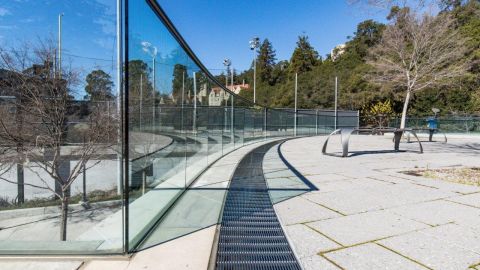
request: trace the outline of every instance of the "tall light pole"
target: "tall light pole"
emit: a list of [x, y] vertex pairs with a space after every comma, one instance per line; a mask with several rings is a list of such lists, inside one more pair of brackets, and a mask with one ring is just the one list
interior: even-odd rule
[[152, 57], [152, 69], [153, 73], [152, 77], [153, 81], [152, 84], [153, 90], [155, 93], [156, 75], [155, 73], [156, 63], [157, 47], [152, 45], [150, 42], [143, 41], [145, 42], [141, 42], [142, 48], [143, 51]]
[[335, 103], [334, 114], [335, 114], [334, 130], [336, 130], [337, 129], [338, 113], [337, 109], [338, 105], [338, 78], [336, 75], [335, 80]]
[[60, 13], [58, 16], [58, 60], [58, 67], [59, 79], [61, 79], [62, 75], [62, 34], [62, 18], [64, 15], [64, 13]]
[[[228, 78], [231, 62], [231, 60], [227, 58], [223, 60], [223, 65], [226, 66], [225, 84], [225, 85], [228, 89]], [[227, 124], [227, 110], [225, 107], [224, 112], [224, 127], [226, 130]]]
[[295, 73], [295, 88], [294, 99], [295, 97], [294, 106], [294, 136], [297, 136], [297, 101], [298, 83], [298, 73]]
[[155, 102], [156, 82], [156, 60], [157, 50], [156, 46], [153, 46], [150, 42], [144, 41], [145, 42], [141, 42], [142, 48], [143, 51], [152, 57], [152, 73], [153, 71], [152, 80], [153, 78], [152, 87], [152, 99], [153, 103], [152, 112], [152, 121], [154, 126], [155, 124]]
[[196, 126], [197, 108], [197, 93], [196, 76], [196, 72], [193, 72], [193, 86], [194, 96], [194, 100], [193, 107], [194, 105], [193, 116], [193, 130], [195, 133], [196, 135]]
[[253, 102], [256, 103], [256, 50], [259, 46], [260, 42], [258, 37], [254, 37], [249, 43], [250, 44], [250, 48], [253, 52], [253, 63], [254, 67], [253, 84]]
[[226, 80], [225, 85], [228, 89], [228, 78], [230, 70], [231, 60], [227, 58], [223, 60], [223, 64], [226, 68], [226, 74], [225, 76]]

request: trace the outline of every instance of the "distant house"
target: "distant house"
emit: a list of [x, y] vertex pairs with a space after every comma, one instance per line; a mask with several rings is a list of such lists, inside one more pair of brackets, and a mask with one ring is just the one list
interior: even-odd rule
[[[209, 95], [209, 106], [221, 106], [223, 101], [227, 101], [230, 97], [230, 93], [224, 91], [222, 88], [218, 87], [213, 87]], [[236, 94], [237, 96], [243, 90], [249, 89], [249, 84], [237, 84], [239, 85], [227, 86], [227, 89]]]
[[336, 46], [331, 50], [331, 57], [333, 61], [336, 61], [337, 58], [345, 52], [346, 46], [345, 44], [340, 44]]

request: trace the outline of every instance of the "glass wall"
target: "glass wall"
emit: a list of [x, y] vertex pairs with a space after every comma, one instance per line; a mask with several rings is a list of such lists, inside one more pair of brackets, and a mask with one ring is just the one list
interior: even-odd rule
[[34, 1], [2, 1], [0, 50], [0, 254], [91, 254], [122, 253], [124, 248], [121, 155], [122, 135], [119, 131], [121, 114], [118, 109], [117, 74], [115, 20], [116, 0], [98, 1], [55, 1], [38, 0]]
[[[10, 1], [4, 7], [7, 11], [0, 21], [4, 26], [0, 41], [0, 254], [116, 254], [130, 252], [141, 246], [151, 246], [159, 242], [144, 242], [173, 205], [181, 201], [190, 210], [190, 220], [202, 213], [185, 192], [206, 169], [221, 157], [248, 144], [291, 137], [323, 134], [333, 129], [332, 114], [318, 111], [279, 110], [260, 106], [231, 93], [210, 74], [192, 52], [154, 0], [122, 1], [122, 16], [118, 16], [117, 0], [93, 1], [58, 1], [54, 7], [46, 0], [33, 1]], [[160, 232], [162, 241], [188, 231], [169, 227]], [[200, 190], [192, 196], [214, 196], [221, 199], [222, 194]], [[121, 36], [115, 31], [117, 24], [122, 28]]]

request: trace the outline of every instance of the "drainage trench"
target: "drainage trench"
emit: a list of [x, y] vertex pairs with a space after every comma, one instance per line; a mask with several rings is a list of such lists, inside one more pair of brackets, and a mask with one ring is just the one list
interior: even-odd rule
[[265, 153], [279, 142], [273, 142], [257, 148], [248, 154], [242, 159], [234, 173], [226, 199], [220, 228], [216, 261], [216, 270], [234, 270], [241, 269], [256, 270], [283, 269], [287, 270], [294, 269], [301, 269], [281, 227], [274, 210], [269, 195], [262, 168], [262, 163]]

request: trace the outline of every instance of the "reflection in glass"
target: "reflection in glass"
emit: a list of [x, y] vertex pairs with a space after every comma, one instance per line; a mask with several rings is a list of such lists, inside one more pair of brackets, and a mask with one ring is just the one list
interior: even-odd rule
[[[6, 1], [5, 7], [16, 14], [1, 17], [12, 29], [3, 28], [0, 55], [0, 187], [0, 254], [88, 254], [132, 252], [217, 223], [229, 179], [216, 179], [199, 184], [198, 177], [220, 158], [246, 145], [294, 136], [294, 112], [262, 107], [231, 92], [204, 69], [172, 27], [154, 0], [138, 1], [123, 1], [129, 22], [122, 21], [126, 36], [118, 37], [114, 34], [116, 1], [59, 1], [55, 6], [65, 14], [62, 18], [62, 50], [57, 42], [58, 16], [46, 0], [32, 1]], [[335, 120], [330, 112], [303, 111], [298, 114], [298, 134], [304, 136], [329, 133]], [[126, 58], [118, 63], [112, 60], [118, 51], [110, 45], [117, 39], [122, 39]], [[338, 121], [339, 126], [358, 125], [358, 115], [345, 114]], [[115, 89], [121, 89], [120, 79], [124, 80], [124, 94]], [[39, 14], [43, 19], [35, 21], [31, 14]], [[117, 77], [123, 69], [124, 78]], [[39, 37], [37, 33], [51, 33]]]

